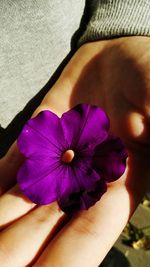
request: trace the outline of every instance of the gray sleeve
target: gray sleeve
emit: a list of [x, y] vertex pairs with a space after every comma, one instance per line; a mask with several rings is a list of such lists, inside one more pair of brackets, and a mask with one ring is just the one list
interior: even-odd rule
[[102, 39], [106, 39], [123, 36], [137, 35], [150, 36], [150, 0], [87, 0], [87, 9], [89, 16], [88, 22], [84, 26], [85, 29], [82, 35], [78, 41], [78, 47], [84, 43], [88, 42]]

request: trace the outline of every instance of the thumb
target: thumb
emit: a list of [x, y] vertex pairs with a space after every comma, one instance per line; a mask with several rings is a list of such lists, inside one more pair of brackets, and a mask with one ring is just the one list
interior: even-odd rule
[[7, 153], [0, 161], [0, 195], [1, 195], [6, 191], [12, 187], [16, 182], [16, 176], [18, 168], [20, 167], [23, 161], [23, 157], [19, 151], [17, 147], [16, 141], [10, 148]]

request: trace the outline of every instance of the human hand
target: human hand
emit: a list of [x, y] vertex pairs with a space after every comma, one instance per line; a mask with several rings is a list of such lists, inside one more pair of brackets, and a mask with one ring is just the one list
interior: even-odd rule
[[116, 135], [121, 137], [125, 144], [129, 153], [129, 157], [126, 172], [120, 179], [108, 185], [108, 189], [99, 202], [87, 211], [82, 211], [70, 220], [59, 209], [56, 203], [38, 207], [25, 197], [21, 193], [17, 185], [11, 188], [15, 180], [17, 170], [23, 160], [17, 149], [15, 143], [11, 148], [7, 154], [0, 162], [0, 176], [1, 177], [0, 187], [3, 194], [0, 199], [0, 226], [4, 229], [0, 234], [0, 265], [9, 267], [32, 266], [61, 266], [78, 267], [83, 266], [96, 267], [100, 263], [119, 235], [136, 207], [149, 184], [148, 178], [150, 171], [148, 164], [148, 160], [150, 157], [149, 142], [150, 86], [149, 76], [150, 62], [150, 55], [149, 50], [150, 46], [149, 37], [125, 37], [116, 39], [91, 43], [84, 45], [78, 50], [64, 70], [61, 76], [53, 87], [46, 96], [39, 107], [32, 116], [34, 116], [42, 110], [49, 109], [61, 116], [62, 113], [79, 103], [85, 103], [95, 104], [102, 107], [108, 114], [111, 122], [111, 132]]

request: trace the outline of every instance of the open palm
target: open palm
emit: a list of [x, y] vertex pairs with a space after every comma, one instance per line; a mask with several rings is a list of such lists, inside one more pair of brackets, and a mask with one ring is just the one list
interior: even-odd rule
[[87, 211], [82, 211], [70, 220], [58, 207], [56, 202], [45, 206], [37, 206], [24, 196], [23, 196], [15, 182], [16, 178], [16, 173], [23, 160], [17, 149], [16, 144], [11, 147], [7, 154], [0, 162], [0, 189], [1, 193], [0, 204], [0, 226], [2, 230], [0, 233], [0, 265], [9, 267], [32, 266], [58, 266], [79, 267], [83, 266], [96, 267], [103, 259], [108, 251], [112, 246], [124, 227], [129, 218], [134, 211], [140, 200], [150, 183], [149, 179], [150, 169], [148, 163], [150, 156], [150, 128], [149, 124], [150, 108], [150, 81], [149, 77], [150, 65], [150, 42], [149, 37], [125, 37], [111, 40], [95, 42], [83, 45], [75, 54], [62, 73], [60, 77], [53, 87], [46, 96], [39, 107], [32, 116], [34, 116], [42, 110], [49, 109], [56, 113], [59, 117], [65, 111], [79, 103], [86, 103], [95, 104], [102, 107], [108, 113], [111, 124], [110, 132], [122, 138], [128, 150], [129, 155], [126, 172], [120, 179], [115, 182], [109, 184], [108, 189], [99, 202]]

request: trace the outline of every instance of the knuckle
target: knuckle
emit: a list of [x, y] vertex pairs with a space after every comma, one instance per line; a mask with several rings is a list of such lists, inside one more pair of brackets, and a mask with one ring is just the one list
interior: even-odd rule
[[39, 206], [34, 212], [34, 218], [37, 222], [41, 224], [41, 223], [45, 223], [50, 220], [51, 220], [51, 223], [53, 219], [58, 219], [62, 216], [63, 216], [64, 213], [58, 208], [57, 204], [53, 203], [50, 204], [42, 206]]
[[90, 236], [94, 238], [97, 238], [99, 234], [98, 231], [97, 227], [96, 227], [94, 219], [87, 216], [82, 216], [82, 217], [78, 219], [78, 220], [73, 223], [72, 227], [75, 232], [79, 235], [88, 236]]

